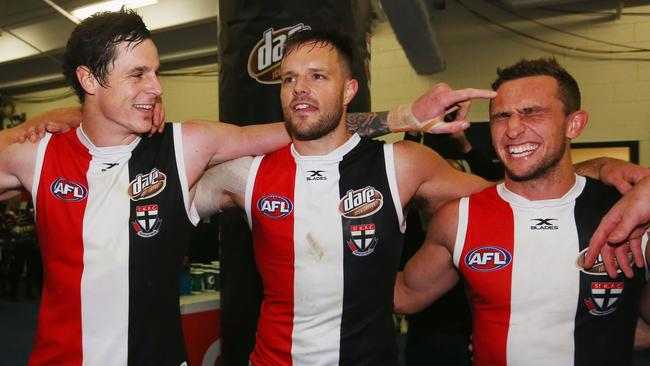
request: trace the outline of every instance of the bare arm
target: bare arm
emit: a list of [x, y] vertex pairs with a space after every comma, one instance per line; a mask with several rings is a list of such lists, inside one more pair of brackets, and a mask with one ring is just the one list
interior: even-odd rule
[[422, 145], [413, 143], [409, 141], [400, 141], [394, 145], [396, 172], [400, 194], [402, 201], [402, 207], [413, 198], [419, 206], [432, 214], [447, 201], [481, 191], [493, 184], [477, 176], [459, 171], [454, 169], [434, 151]]
[[8, 199], [26, 189], [31, 190], [32, 186], [35, 156], [38, 145], [31, 143], [19, 144], [15, 143], [9, 145], [0, 152], [0, 200]]
[[190, 187], [193, 187], [208, 166], [218, 164], [238, 157], [265, 154], [281, 148], [290, 142], [289, 136], [282, 123], [265, 124], [242, 127], [220, 122], [194, 120], [182, 123], [183, 139], [183, 146], [185, 157], [186, 170]]
[[[487, 99], [495, 97], [496, 93], [489, 90], [469, 88], [465, 89], [453, 90], [446, 84], [438, 82], [411, 104], [396, 107], [387, 112], [359, 113], [349, 113], [346, 120], [347, 131], [367, 137], [377, 137], [391, 132], [420, 131], [439, 134], [444, 133], [455, 133], [465, 129], [470, 126], [466, 119], [472, 99]], [[445, 112], [453, 107], [460, 107], [455, 120], [449, 123], [443, 122]]]
[[458, 199], [441, 208], [432, 219], [429, 225], [425, 242], [415, 255], [408, 261], [403, 272], [398, 274], [394, 294], [395, 311], [399, 313], [413, 313], [421, 310], [444, 294], [458, 282], [459, 276], [453, 264], [452, 253], [456, 234], [458, 210]]
[[646, 349], [650, 349], [650, 326], [647, 322], [640, 318], [638, 318], [637, 325], [635, 333], [634, 346], [634, 350], [641, 351]]
[[238, 159], [225, 162], [212, 167], [206, 171], [198, 182], [194, 202], [200, 217], [207, 217], [217, 212], [221, 209], [228, 208], [236, 205], [243, 208], [245, 191], [248, 174], [253, 158], [251, 157], [243, 157]]
[[607, 157], [601, 157], [588, 160], [574, 165], [574, 169], [577, 174], [582, 175], [599, 180], [608, 185], [616, 187], [620, 193], [625, 193], [635, 184], [642, 179], [650, 174], [650, 169], [621, 160]]
[[[597, 258], [599, 253], [603, 256], [603, 261], [610, 276], [615, 277], [618, 268], [617, 263], [621, 264], [621, 268], [629, 278], [633, 273], [626, 259], [630, 249], [637, 267], [643, 267], [643, 255], [641, 245], [641, 238], [650, 225], [650, 177], [645, 177], [637, 182], [610, 210], [602, 219], [598, 227], [591, 238], [587, 255], [585, 259], [585, 266], [591, 266]], [[608, 245], [608, 243], [616, 244], [621, 243], [625, 244], [617, 246]]]

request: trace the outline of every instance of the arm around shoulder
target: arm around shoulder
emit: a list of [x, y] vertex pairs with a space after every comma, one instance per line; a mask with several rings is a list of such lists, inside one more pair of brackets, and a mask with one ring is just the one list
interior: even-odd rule
[[420, 207], [431, 213], [435, 212], [442, 205], [450, 200], [478, 192], [488, 187], [491, 183], [477, 176], [456, 170], [434, 151], [424, 146], [407, 141], [401, 141], [394, 144], [395, 154], [395, 166], [399, 189], [403, 205], [413, 198], [419, 203]]
[[252, 157], [243, 157], [237, 159], [222, 163], [208, 169], [202, 176], [197, 185], [197, 189], [194, 202], [200, 217], [204, 218], [213, 214], [222, 209], [231, 207], [234, 205], [244, 208], [244, 197], [248, 175], [253, 159]]
[[413, 313], [421, 310], [440, 297], [455, 285], [459, 281], [459, 276], [453, 262], [453, 251], [456, 234], [458, 211], [458, 199], [443, 206], [434, 216], [430, 222], [427, 232], [425, 242], [415, 255], [408, 261], [403, 272], [398, 275], [394, 293], [395, 311], [399, 313]]
[[32, 143], [19, 144], [15, 143], [0, 151], [0, 199], [7, 199], [19, 192], [23, 190], [31, 191], [32, 187], [35, 160], [38, 144]]

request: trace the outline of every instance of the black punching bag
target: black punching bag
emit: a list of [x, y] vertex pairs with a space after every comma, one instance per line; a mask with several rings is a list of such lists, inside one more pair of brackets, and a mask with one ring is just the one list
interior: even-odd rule
[[[240, 125], [279, 121], [283, 120], [279, 94], [280, 87], [278, 78], [282, 47], [288, 35], [305, 28], [317, 30], [336, 30], [352, 38], [354, 48], [353, 75], [359, 82], [359, 90], [347, 111], [370, 111], [369, 76], [369, 52], [370, 6], [367, 0], [219, 0], [219, 53], [220, 65], [219, 88], [219, 108], [220, 120]], [[248, 357], [253, 348], [262, 295], [261, 284], [254, 262], [251, 236], [243, 212], [232, 210], [221, 213], [220, 220], [221, 263], [222, 351], [223, 366], [248, 366]]]

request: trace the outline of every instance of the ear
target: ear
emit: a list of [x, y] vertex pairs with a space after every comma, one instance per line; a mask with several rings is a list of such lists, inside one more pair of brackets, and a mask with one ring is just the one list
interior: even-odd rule
[[346, 106], [349, 104], [356, 94], [358, 90], [358, 81], [355, 79], [351, 79], [347, 81], [346, 82], [344, 88], [344, 96], [343, 105]]
[[96, 79], [94, 75], [88, 67], [83, 65], [77, 67], [76, 71], [76, 75], [80, 84], [84, 90], [87, 94], [94, 95], [97, 89], [100, 85]]
[[588, 118], [588, 113], [583, 110], [579, 110], [574, 112], [569, 116], [569, 120], [567, 126], [566, 137], [570, 139], [574, 139], [580, 135], [587, 124]]

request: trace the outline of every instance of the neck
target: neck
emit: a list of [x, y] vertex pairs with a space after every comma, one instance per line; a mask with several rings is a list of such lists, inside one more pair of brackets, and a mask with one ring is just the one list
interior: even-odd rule
[[[344, 122], [340, 122], [336, 129], [326, 135], [314, 140], [303, 141], [295, 139], [293, 139], [293, 144], [296, 150], [300, 155], [305, 156], [327, 155], [329, 153], [335, 150], [346, 142], [351, 136], [347, 131], [346, 126]], [[345, 113], [342, 117], [342, 121], [345, 121]]]
[[87, 103], [83, 106], [82, 115], [82, 119], [83, 131], [88, 138], [95, 146], [100, 147], [127, 145], [134, 141], [139, 135], [139, 134], [128, 131], [114, 122], [109, 120], [92, 105]]
[[544, 200], [561, 198], [574, 186], [576, 179], [573, 167], [570, 160], [558, 163], [555, 167], [551, 168], [541, 176], [536, 178], [522, 181], [518, 181], [511, 179], [506, 173], [505, 185], [510, 191], [524, 197], [529, 200]]

